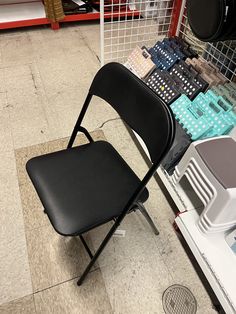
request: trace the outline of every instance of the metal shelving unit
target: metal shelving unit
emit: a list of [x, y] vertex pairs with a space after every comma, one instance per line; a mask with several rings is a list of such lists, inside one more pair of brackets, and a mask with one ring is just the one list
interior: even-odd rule
[[[135, 11], [132, 6], [128, 5], [121, 10], [111, 10], [110, 12], [106, 12], [105, 16], [100, 12], [94, 9], [92, 12], [86, 13], [67, 15], [59, 22], [53, 22], [46, 18], [43, 2], [40, 0], [11, 0], [11, 2], [4, 0], [0, 0], [0, 29], [6, 29], [23, 27], [39, 25], [51, 25], [52, 30], [58, 30], [60, 27], [60, 23], [70, 22], [77, 21], [83, 21], [100, 20], [101, 15], [107, 21], [119, 19], [139, 16], [139, 12]], [[75, 0], [73, 1], [79, 4], [83, 1], [79, 0]]]

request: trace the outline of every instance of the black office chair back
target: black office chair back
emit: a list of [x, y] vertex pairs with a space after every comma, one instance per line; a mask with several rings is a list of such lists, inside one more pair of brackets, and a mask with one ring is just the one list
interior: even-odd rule
[[154, 164], [159, 164], [164, 157], [171, 146], [173, 141], [175, 128], [174, 127], [174, 119], [170, 110], [154, 92], [143, 82], [139, 79], [131, 72], [122, 65], [118, 63], [109, 63], [101, 68], [96, 75], [91, 85], [89, 94], [98, 96], [106, 101], [117, 111], [120, 116], [134, 131], [138, 133], [145, 143], [148, 149], [151, 159]]

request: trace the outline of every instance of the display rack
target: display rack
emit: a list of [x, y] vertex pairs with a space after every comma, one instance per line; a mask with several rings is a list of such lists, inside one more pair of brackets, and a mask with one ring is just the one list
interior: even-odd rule
[[[139, 0], [134, 3], [135, 7], [140, 13], [139, 18], [107, 21], [101, 18], [101, 56], [102, 64], [113, 61], [124, 63], [129, 55], [136, 46], [140, 47], [145, 46], [150, 47], [154, 45], [156, 41], [161, 39], [166, 36], [178, 36], [183, 38], [190, 43], [195, 50], [205, 59], [214, 63], [225, 76], [230, 80], [234, 80], [236, 76], [236, 41], [231, 41], [211, 43], [204, 43], [196, 39], [189, 28], [186, 13], [186, 0], [177, 0], [173, 1], [167, 0], [150, 1], [146, 0]], [[236, 257], [229, 247], [225, 240], [225, 234], [220, 233], [209, 236], [204, 235], [198, 230], [197, 223], [199, 216], [198, 212], [200, 208], [192, 198], [194, 193], [188, 190], [189, 187], [181, 186], [176, 186], [169, 175], [159, 166], [157, 173], [179, 210], [179, 214], [176, 218], [176, 223], [183, 235], [221, 304], [227, 314], [236, 313], [236, 295], [235, 291], [236, 273], [235, 269]], [[149, 159], [150, 159], [147, 149], [141, 138], [135, 134], [144, 151]]]
[[[120, 16], [116, 14], [116, 19], [111, 17], [110, 21], [106, 20], [106, 9], [107, 5], [103, 5], [103, 10], [101, 18], [101, 61], [102, 65], [108, 62], [115, 61], [122, 63], [126, 61], [129, 54], [137, 45], [141, 47], [144, 46], [150, 47], [156, 42], [158, 37], [161, 38], [175, 33], [178, 25], [178, 18], [180, 11], [182, 2], [178, 0], [174, 2], [169, 0], [160, 0], [156, 1], [144, 0], [134, 0], [128, 2], [134, 13], [130, 15]], [[112, 12], [114, 4], [109, 6]], [[135, 12], [139, 12], [139, 14], [135, 16]]]

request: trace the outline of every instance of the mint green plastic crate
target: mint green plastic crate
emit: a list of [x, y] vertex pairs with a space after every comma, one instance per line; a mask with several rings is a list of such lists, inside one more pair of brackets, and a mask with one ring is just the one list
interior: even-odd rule
[[211, 90], [209, 90], [205, 95], [207, 98], [208, 99], [214, 103], [217, 109], [215, 110], [220, 110], [220, 111], [224, 118], [225, 119], [231, 124], [234, 126], [236, 125], [236, 115], [234, 111], [233, 110], [233, 105], [227, 98], [227, 100], [222, 96], [218, 96]]
[[212, 127], [205, 118], [203, 112], [198, 108], [194, 108], [193, 109], [191, 100], [185, 95], [183, 95], [177, 99], [171, 106], [171, 108], [174, 114], [176, 119], [186, 131], [186, 133], [190, 136], [193, 141], [196, 140], [203, 138], [212, 130]]
[[[206, 93], [208, 94], [203, 94], [198, 96], [194, 101], [195, 105], [203, 110], [205, 118], [207, 119], [208, 123], [212, 126], [212, 130], [209, 135], [210, 137], [224, 135], [229, 133], [230, 131], [234, 126], [234, 122], [228, 112], [225, 112], [223, 108], [218, 104], [218, 101], [221, 101], [224, 105], [223, 99], [221, 96], [217, 97], [216, 95], [211, 95], [211, 93]], [[229, 106], [226, 107], [229, 108]]]

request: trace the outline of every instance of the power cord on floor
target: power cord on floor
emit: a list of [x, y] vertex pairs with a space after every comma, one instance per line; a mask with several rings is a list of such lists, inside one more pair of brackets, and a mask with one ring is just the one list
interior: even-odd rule
[[121, 118], [120, 117], [116, 117], [118, 118], [109, 119], [101, 124], [100, 126], [96, 128], [97, 129], [95, 130], [100, 129], [106, 124], [112, 121], [121, 120]]

